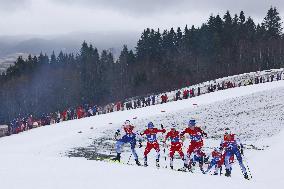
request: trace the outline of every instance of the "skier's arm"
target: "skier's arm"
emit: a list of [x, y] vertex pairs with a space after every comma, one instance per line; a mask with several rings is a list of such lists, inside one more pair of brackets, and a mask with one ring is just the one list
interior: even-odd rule
[[162, 142], [166, 143], [166, 141], [167, 141], [169, 137], [169, 133], [167, 133], [165, 137], [165, 140]]
[[137, 132], [136, 135], [136, 140], [137, 140], [139, 144], [139, 148], [143, 147], [142, 146], [143, 139], [145, 139], [141, 136], [142, 135]]
[[145, 135], [145, 131], [144, 131], [140, 133], [141, 136]]
[[208, 137], [207, 133], [205, 133], [202, 129], [202, 136], [205, 136], [207, 138]]
[[143, 141], [144, 138], [140, 133], [136, 132], [136, 140], [141, 141]]
[[157, 129], [157, 134], [159, 132], [164, 133], [167, 131], [164, 129]]
[[180, 136], [182, 139], [187, 132], [187, 129], [186, 129], [180, 133]]
[[243, 149], [244, 147], [239, 138], [237, 138], [236, 141], [238, 145], [238, 147], [240, 151], [240, 152], [243, 156], [244, 151], [243, 153]]
[[200, 134], [201, 132], [202, 137], [206, 137], [207, 139], [207, 133], [206, 133], [199, 127], [198, 126], [199, 130]]
[[220, 147], [221, 150], [223, 150], [225, 146], [224, 141], [225, 140], [221, 140]]

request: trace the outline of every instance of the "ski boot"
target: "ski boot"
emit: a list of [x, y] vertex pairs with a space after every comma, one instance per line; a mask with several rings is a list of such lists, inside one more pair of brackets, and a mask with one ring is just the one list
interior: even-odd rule
[[144, 167], [147, 167], [148, 166], [147, 161], [144, 161]]
[[203, 168], [204, 167], [200, 167], [200, 171], [204, 174], [205, 174], [205, 172]]
[[141, 164], [138, 159], [135, 159], [136, 164], [137, 166], [141, 166]]
[[121, 154], [119, 153], [116, 154], [118, 155], [114, 158], [110, 160], [115, 161], [116, 161], [120, 162], [121, 156]]
[[187, 164], [184, 164], [184, 167], [183, 167], [179, 169], [178, 170], [178, 171], [182, 171], [185, 172], [189, 169]]
[[248, 174], [245, 172], [244, 174], [244, 178], [248, 180], [249, 180]]
[[144, 159], [144, 166], [147, 167], [148, 166], [147, 161], [147, 156], [145, 156]]
[[173, 166], [171, 164], [170, 169], [173, 170]]
[[226, 177], [230, 177], [231, 175], [231, 170], [230, 169], [226, 169], [225, 177], [226, 175]]
[[159, 160], [160, 159], [156, 159], [156, 167], [159, 168], [160, 167]]

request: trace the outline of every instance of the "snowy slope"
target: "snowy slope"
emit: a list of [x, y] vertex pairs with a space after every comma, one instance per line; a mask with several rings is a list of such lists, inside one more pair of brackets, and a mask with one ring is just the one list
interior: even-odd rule
[[[8, 137], [0, 138], [0, 176], [1, 188], [44, 189], [66, 188], [70, 189], [77, 188], [157, 188], [190, 187], [197, 186], [201, 188], [241, 188], [266, 188], [273, 186], [280, 188], [283, 183], [284, 176], [277, 169], [283, 169], [283, 164], [276, 164], [277, 160], [283, 157], [284, 134], [283, 129], [284, 121], [282, 117], [284, 103], [284, 81], [275, 82], [230, 89], [204, 95], [190, 99], [128, 111], [116, 112], [79, 120], [70, 121], [40, 128]], [[230, 127], [244, 140], [247, 148], [245, 154], [253, 175], [253, 180], [249, 181], [244, 180], [237, 165], [235, 167], [232, 178], [227, 178], [216, 176], [176, 172], [165, 169], [147, 168], [93, 161], [82, 158], [71, 158], [67, 157], [68, 152], [78, 148], [92, 146], [97, 138], [111, 138], [114, 132], [128, 118], [137, 126], [137, 130], [143, 130], [148, 121], [153, 121], [157, 126], [162, 123], [168, 128], [173, 123], [179, 124], [179, 129], [183, 129], [186, 121], [191, 118], [195, 118], [201, 126], [208, 132], [209, 138], [205, 143], [207, 151], [218, 144], [224, 127]], [[122, 155], [124, 160], [128, 159], [128, 151]], [[141, 159], [142, 149], [137, 149]]]

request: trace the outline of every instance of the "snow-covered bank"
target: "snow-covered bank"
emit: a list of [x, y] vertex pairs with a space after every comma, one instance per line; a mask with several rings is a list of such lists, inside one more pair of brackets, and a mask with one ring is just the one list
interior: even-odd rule
[[[275, 82], [230, 89], [200, 96], [195, 98], [128, 111], [116, 112], [79, 120], [69, 121], [50, 126], [43, 127], [8, 137], [0, 138], [0, 174], [1, 188], [15, 188], [28, 189], [35, 188], [39, 189], [44, 188], [66, 188], [70, 189], [77, 188], [170, 188], [176, 187], [225, 188], [269, 188], [272, 182], [276, 188], [283, 184], [284, 177], [276, 168], [283, 168], [283, 165], [275, 163], [277, 159], [283, 157], [283, 150], [284, 140], [282, 128], [284, 123], [282, 119], [284, 102], [284, 81]], [[176, 172], [164, 169], [158, 170], [152, 167], [145, 168], [91, 161], [81, 158], [69, 158], [65, 156], [66, 152], [73, 148], [87, 146], [91, 144], [94, 138], [111, 136], [116, 128], [120, 127], [122, 122], [129, 118], [136, 125], [138, 130], [142, 130], [148, 121], [152, 121], [158, 126], [161, 122], [168, 128], [171, 123], [179, 124], [179, 129], [184, 128], [183, 123], [192, 117], [196, 118], [199, 123], [208, 133], [210, 139], [206, 140], [205, 145], [210, 147], [218, 144], [223, 127], [230, 127], [250, 144], [260, 147], [265, 146], [271, 146], [262, 151], [247, 149], [246, 154], [254, 179], [246, 182], [241, 176], [237, 164], [231, 179], [218, 176], [184, 173]], [[276, 171], [278, 175], [271, 174]]]

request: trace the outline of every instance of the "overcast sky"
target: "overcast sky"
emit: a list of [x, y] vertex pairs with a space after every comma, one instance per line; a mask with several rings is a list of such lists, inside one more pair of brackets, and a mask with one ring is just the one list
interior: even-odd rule
[[247, 16], [253, 17], [256, 22], [261, 22], [270, 6], [276, 6], [280, 14], [284, 19], [284, 0], [0, 0], [0, 35], [15, 35], [38, 34], [45, 35], [62, 34], [74, 32], [96, 32], [125, 31], [134, 31], [141, 32], [145, 27], [158, 28], [166, 28], [189, 25], [199, 25], [207, 20], [210, 14], [224, 14], [225, 10], [230, 10], [231, 14], [238, 13], [243, 10]]

